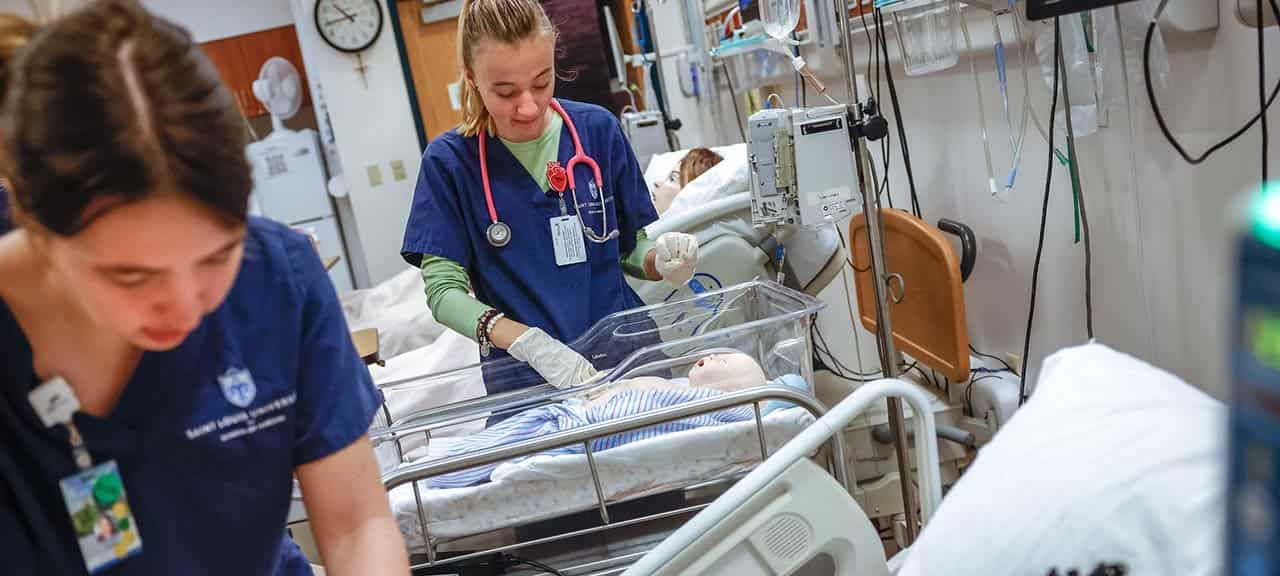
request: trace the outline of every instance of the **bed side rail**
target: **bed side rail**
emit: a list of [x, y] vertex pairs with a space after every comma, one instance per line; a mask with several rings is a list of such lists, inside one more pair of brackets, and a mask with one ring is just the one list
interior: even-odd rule
[[[784, 401], [805, 409], [816, 418], [821, 419], [827, 412], [826, 408], [813, 397], [785, 387], [763, 387], [740, 391], [565, 431], [541, 437], [460, 455], [404, 466], [383, 475], [383, 481], [388, 491], [408, 483], [412, 487], [428, 560], [426, 564], [414, 565], [414, 570], [443, 563], [458, 562], [487, 555], [570, 538], [603, 530], [642, 523], [702, 509], [705, 504], [615, 523], [609, 518], [608, 503], [590, 441], [682, 419], [745, 405], [752, 405], [762, 461], [769, 458], [763, 420], [762, 403], [773, 400]], [[508, 460], [574, 444], [583, 444], [597, 499], [596, 505], [605, 526], [557, 535], [450, 558], [440, 562], [430, 536], [427, 517], [418, 481], [443, 474]], [[846, 462], [842, 437], [837, 434], [830, 439], [832, 448], [829, 458], [829, 467], [837, 481], [848, 490]], [[699, 480], [689, 485], [696, 485], [704, 480]]]
[[[814, 398], [787, 388], [771, 386], [728, 393], [711, 398], [693, 401], [675, 406], [564, 431], [541, 437], [461, 455], [402, 466], [384, 475], [383, 480], [388, 490], [420, 480], [483, 465], [498, 463], [518, 457], [576, 444], [585, 444], [589, 458], [593, 452], [588, 444], [594, 440], [700, 415], [753, 403], [763, 451], [764, 445], [762, 403], [771, 400], [784, 401], [806, 409], [817, 419], [826, 414], [826, 408]], [[843, 459], [837, 458], [835, 466], [836, 479], [847, 487]], [[839, 435], [831, 438], [836, 453], [843, 453], [843, 444]], [[413, 433], [401, 430], [400, 434]]]

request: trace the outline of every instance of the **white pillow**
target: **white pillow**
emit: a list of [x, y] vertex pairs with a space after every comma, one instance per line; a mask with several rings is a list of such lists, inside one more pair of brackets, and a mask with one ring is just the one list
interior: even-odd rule
[[723, 160], [687, 184], [675, 198], [665, 215], [673, 215], [702, 206], [711, 201], [730, 196], [750, 189], [750, 172], [745, 143], [714, 150], [723, 157]]
[[1188, 576], [1222, 574], [1224, 518], [1227, 409], [1216, 401], [1169, 374], [1103, 346], [1092, 344], [1060, 351], [1046, 360], [1035, 395], [979, 454], [977, 460], [948, 495], [915, 544], [908, 551], [900, 575], [981, 574], [985, 576], [1066, 574], [1074, 569], [1089, 575], [1101, 564], [1124, 564], [1128, 575]]
[[[654, 155], [644, 173], [644, 179], [651, 194], [654, 190], [656, 182], [665, 181], [673, 170], [677, 169], [680, 162], [688, 152], [688, 150], [677, 151]], [[749, 172], [745, 172], [750, 167], [746, 163], [747, 158], [746, 143], [710, 148], [726, 160], [735, 159], [734, 164], [740, 166], [734, 170], [743, 170], [746, 177], [746, 186], [749, 187]], [[716, 170], [719, 164], [702, 175], [703, 177]], [[686, 187], [686, 191], [694, 183], [690, 182]]]

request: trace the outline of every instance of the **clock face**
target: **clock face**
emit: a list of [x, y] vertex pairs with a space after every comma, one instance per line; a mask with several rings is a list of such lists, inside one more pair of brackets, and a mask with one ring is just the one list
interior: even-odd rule
[[369, 48], [379, 36], [383, 25], [383, 13], [379, 0], [317, 0], [315, 7], [315, 23], [322, 38], [332, 47], [343, 52], [358, 52]]

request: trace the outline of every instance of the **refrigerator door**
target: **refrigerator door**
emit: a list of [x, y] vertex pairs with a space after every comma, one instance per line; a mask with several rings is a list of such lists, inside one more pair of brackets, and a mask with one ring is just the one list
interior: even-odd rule
[[246, 151], [252, 166], [254, 185], [254, 202], [264, 216], [282, 222], [302, 222], [331, 216], [333, 212], [328, 195], [326, 178], [318, 140], [313, 129], [297, 132], [276, 132], [263, 140], [249, 144]]

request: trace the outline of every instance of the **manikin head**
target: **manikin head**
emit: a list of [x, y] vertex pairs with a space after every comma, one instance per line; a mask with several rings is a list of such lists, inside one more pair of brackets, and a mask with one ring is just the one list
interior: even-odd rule
[[706, 147], [698, 147], [690, 150], [681, 160], [677, 167], [666, 178], [654, 183], [653, 201], [659, 214], [665, 213], [671, 206], [675, 198], [683, 189], [688, 184], [723, 160], [721, 156]]
[[718, 389], [727, 393], [765, 385], [768, 380], [758, 363], [750, 356], [741, 353], [712, 354], [698, 361], [688, 374], [690, 387]]

